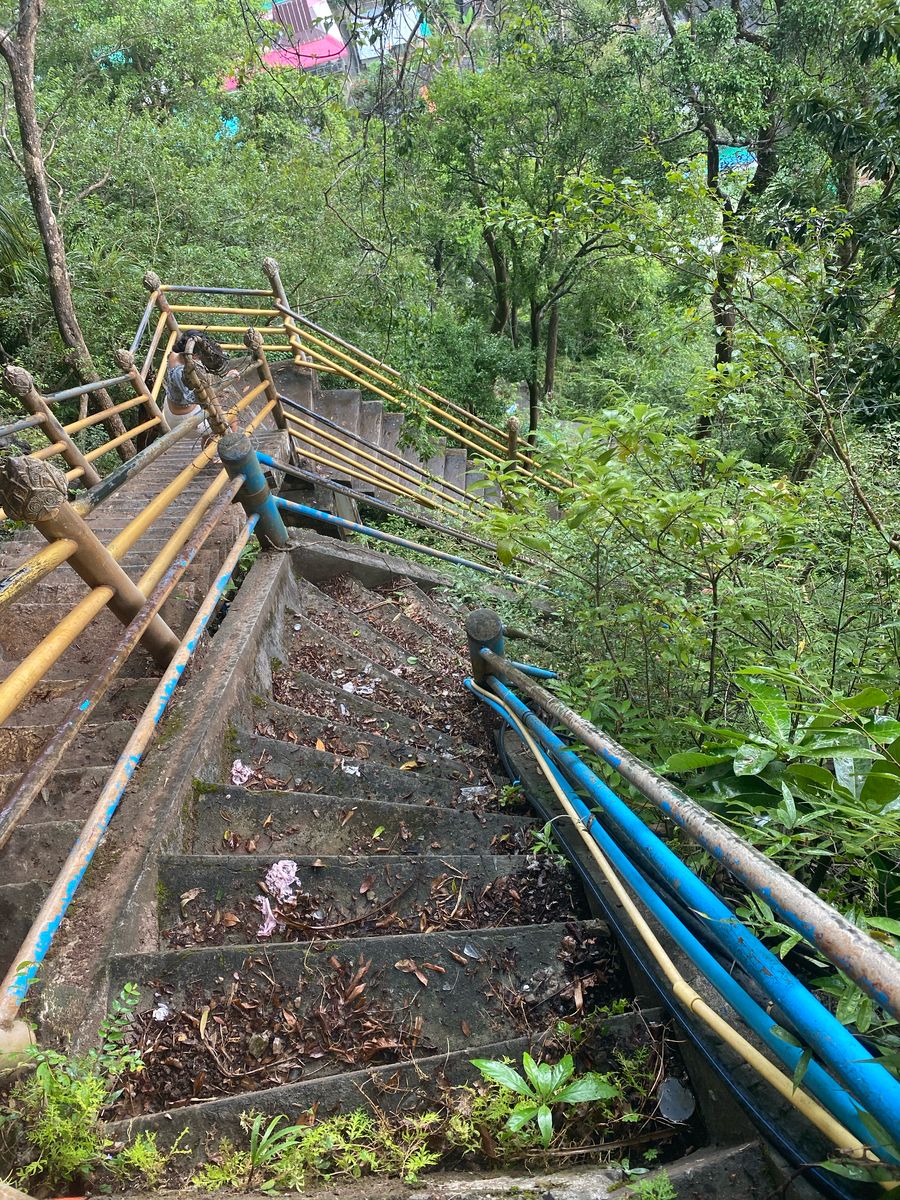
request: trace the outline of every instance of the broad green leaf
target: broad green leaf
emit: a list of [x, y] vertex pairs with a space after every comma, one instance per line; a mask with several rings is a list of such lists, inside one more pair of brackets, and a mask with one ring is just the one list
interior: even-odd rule
[[855, 710], [878, 707], [888, 702], [890, 698], [887, 693], [873, 687], [867, 687], [852, 697], [843, 699], [842, 703], [845, 707]]
[[510, 1066], [495, 1060], [480, 1060], [469, 1060], [479, 1070], [485, 1078], [501, 1085], [521, 1095], [529, 1097], [534, 1095], [525, 1080]]
[[595, 1074], [591, 1073], [573, 1082], [556, 1094], [554, 1098], [556, 1102], [574, 1103], [587, 1102], [603, 1099], [609, 1099], [620, 1095], [619, 1089], [608, 1083]]
[[539, 1107], [536, 1103], [523, 1101], [516, 1105], [509, 1117], [506, 1123], [506, 1127], [515, 1133], [535, 1117]]
[[891, 918], [879, 917], [866, 917], [866, 925], [890, 934], [900, 937], [900, 921]]
[[859, 797], [860, 803], [884, 811], [885, 807], [900, 796], [900, 776], [890, 773], [882, 770], [870, 770], [866, 776]]
[[826, 769], [817, 765], [804, 763], [792, 763], [786, 767], [786, 773], [802, 779], [808, 779], [822, 787], [830, 789], [835, 781], [833, 775]]
[[553, 1131], [552, 1124], [552, 1116], [550, 1108], [546, 1105], [541, 1105], [537, 1113], [537, 1120], [539, 1128], [541, 1132], [541, 1142], [544, 1147], [549, 1146], [552, 1136]]
[[523, 1055], [523, 1069], [531, 1085], [537, 1090], [541, 1077], [540, 1070], [537, 1063], [529, 1053], [525, 1052]]
[[730, 756], [726, 755], [710, 755], [695, 751], [688, 751], [672, 754], [662, 768], [664, 773], [685, 771], [715, 765], [727, 761]]
[[808, 1068], [812, 1057], [812, 1051], [808, 1048], [804, 1050], [799, 1059], [793, 1074], [793, 1089], [796, 1091], [799, 1087]]
[[781, 691], [775, 687], [762, 683], [747, 683], [742, 685], [749, 694], [751, 706], [775, 737], [783, 744], [790, 742], [790, 709]]
[[789, 1044], [798, 1048], [802, 1048], [802, 1044], [795, 1036], [785, 1029], [774, 1023], [770, 1028], [770, 1033], [781, 1040]]
[[740, 748], [734, 756], [733, 769], [736, 776], [758, 775], [776, 756], [776, 751], [768, 748], [748, 743]]
[[565, 1055], [556, 1065], [551, 1071], [549, 1083], [549, 1091], [551, 1094], [556, 1093], [559, 1088], [563, 1086], [572, 1075], [574, 1070], [574, 1063], [571, 1055]]

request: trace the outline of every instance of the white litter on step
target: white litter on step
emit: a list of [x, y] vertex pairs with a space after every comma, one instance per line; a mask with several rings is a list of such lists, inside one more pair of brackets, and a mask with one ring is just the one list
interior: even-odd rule
[[231, 780], [233, 784], [239, 785], [243, 785], [250, 781], [254, 775], [254, 771], [252, 767], [245, 766], [239, 758], [233, 762], [231, 772]]
[[262, 913], [264, 918], [263, 923], [257, 931], [257, 937], [269, 937], [278, 928], [283, 927], [276, 919], [268, 897], [258, 896], [254, 902]]
[[460, 789], [460, 796], [467, 802], [472, 802], [481, 797], [486, 797], [491, 795], [492, 789], [486, 786], [473, 786]]
[[153, 1019], [159, 1022], [165, 1021], [171, 1014], [171, 1010], [165, 1002], [161, 1002], [152, 1012]]
[[341, 765], [341, 769], [343, 773], [353, 776], [360, 776], [360, 769], [359, 765], [350, 765], [343, 763]]
[[266, 875], [265, 882], [267, 890], [280, 901], [293, 901], [300, 886], [300, 881], [297, 877], [298, 866], [294, 860], [279, 860], [270, 867]]
[[[354, 693], [356, 690], [356, 686], [351, 680], [342, 684], [342, 690], [348, 693]], [[342, 711], [346, 711], [342, 707]]]

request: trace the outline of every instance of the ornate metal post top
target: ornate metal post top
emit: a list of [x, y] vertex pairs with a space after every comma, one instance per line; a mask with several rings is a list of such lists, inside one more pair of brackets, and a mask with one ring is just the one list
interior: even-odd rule
[[158, 291], [162, 286], [160, 277], [150, 268], [144, 274], [142, 281], [144, 286], [149, 292]]
[[21, 400], [35, 390], [33, 378], [27, 370], [14, 364], [6, 364], [3, 369], [2, 376], [0, 380], [5, 391], [14, 398]]
[[261, 332], [255, 327], [251, 326], [247, 328], [243, 338], [244, 344], [250, 352], [254, 359], [259, 358], [261, 349], [263, 344]]
[[47, 520], [57, 515], [67, 498], [68, 486], [65, 474], [52, 464], [26, 456], [10, 456], [0, 461], [0, 497], [7, 515], [16, 520], [32, 523]]
[[135, 359], [133, 354], [127, 349], [117, 349], [114, 353], [114, 362], [119, 369], [126, 372], [130, 371], [135, 366]]

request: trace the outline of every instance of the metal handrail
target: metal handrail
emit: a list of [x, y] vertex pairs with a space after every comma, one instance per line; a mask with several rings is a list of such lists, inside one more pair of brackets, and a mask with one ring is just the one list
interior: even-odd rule
[[[304, 429], [291, 428], [290, 433], [292, 437], [319, 448], [323, 454], [329, 454], [350, 466], [349, 474], [358, 476], [385, 488], [411, 497], [447, 512], [455, 511], [442, 501], [455, 502], [453, 497], [449, 497], [431, 485], [415, 479], [411, 476], [393, 467], [383, 465], [362, 449], [351, 445], [326, 430], [320, 430], [290, 413], [286, 413], [286, 418], [292, 426], [299, 425]], [[321, 446], [319, 440], [302, 430], [309, 430], [348, 451], [348, 456], [328, 446]], [[441, 497], [440, 501], [416, 492], [417, 487], [425, 489]], [[412, 488], [386, 477], [383, 472], [405, 479]], [[375, 469], [359, 462], [352, 455], [358, 455], [375, 464]], [[464, 510], [464, 520], [473, 520], [472, 514]]]
[[442, 493], [450, 492], [469, 502], [484, 504], [480, 497], [476, 497], [446, 480], [435, 475], [421, 462], [417, 464], [404, 458], [399, 454], [365, 438], [357, 432], [346, 430], [336, 422], [319, 414], [296, 401], [279, 393], [279, 399], [290, 408], [299, 410], [317, 423], [313, 428], [323, 425], [351, 438], [356, 443], [366, 447], [387, 460], [383, 463], [375, 459], [384, 469], [394, 472], [390, 462], [397, 462], [406, 470], [415, 471], [422, 480], [409, 479], [418, 486], [428, 486], [423, 481], [427, 480], [438, 485]]

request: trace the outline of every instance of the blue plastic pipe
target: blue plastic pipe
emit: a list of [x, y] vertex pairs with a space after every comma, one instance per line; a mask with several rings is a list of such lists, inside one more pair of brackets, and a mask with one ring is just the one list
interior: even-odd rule
[[789, 1017], [820, 1059], [827, 1064], [864, 1108], [874, 1116], [896, 1144], [900, 1145], [900, 1083], [875, 1061], [857, 1040], [725, 906], [604, 782], [597, 777], [511, 690], [491, 675], [488, 683], [558, 762], [564, 772], [596, 802], [615, 826], [641, 850], [723, 945]]
[[548, 679], [554, 679], [558, 678], [558, 674], [554, 672], [535, 666], [509, 660], [510, 665], [527, 674], [537, 678]]
[[[595, 820], [581, 798], [574, 791], [548, 756], [542, 752], [544, 764], [560, 786], [597, 843], [619, 873], [672, 938], [741, 1018], [793, 1073], [803, 1051], [776, 1036], [772, 1019], [683, 924], [653, 889], [606, 830]], [[810, 1061], [802, 1083], [832, 1114], [864, 1143], [869, 1144], [872, 1136], [859, 1118], [859, 1109], [849, 1094], [816, 1061]], [[476, 693], [508, 721], [509, 716], [500, 705]]]
[[500, 577], [509, 581], [546, 591], [551, 590], [539, 583], [506, 573], [497, 569], [414, 542], [378, 529], [344, 519], [317, 509], [278, 497], [275, 502], [282, 510], [318, 520], [368, 536], [480, 572]]

